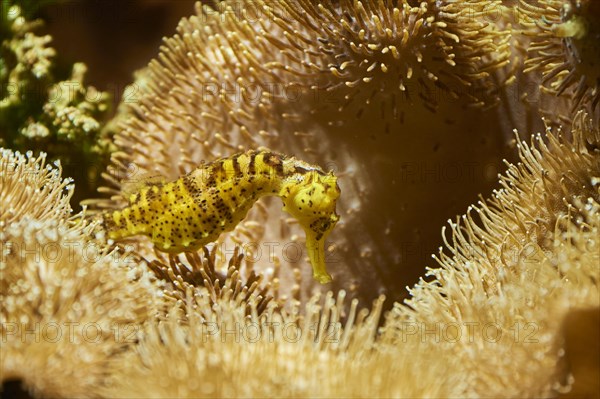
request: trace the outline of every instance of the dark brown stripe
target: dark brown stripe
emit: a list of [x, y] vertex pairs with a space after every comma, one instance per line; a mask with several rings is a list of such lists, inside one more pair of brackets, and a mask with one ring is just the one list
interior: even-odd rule
[[266, 164], [274, 169], [279, 176], [283, 175], [283, 165], [281, 157], [279, 154], [268, 152], [263, 155], [263, 159], [265, 163]]
[[294, 167], [294, 172], [300, 174], [305, 174], [310, 171], [309, 170], [297, 165], [295, 166]]
[[250, 175], [254, 175], [256, 171], [255, 168], [255, 161], [256, 153], [254, 152], [253, 151], [250, 155], [250, 159], [248, 167], [248, 172]]
[[234, 172], [235, 175], [239, 175], [241, 172], [241, 171], [238, 159], [239, 155], [235, 155], [232, 160]]

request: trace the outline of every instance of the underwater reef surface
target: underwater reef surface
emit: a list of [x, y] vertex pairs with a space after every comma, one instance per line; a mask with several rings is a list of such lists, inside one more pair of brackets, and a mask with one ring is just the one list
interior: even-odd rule
[[[163, 42], [153, 59], [140, 61], [141, 49], [119, 62], [130, 73], [147, 63], [115, 99], [120, 101], [112, 117], [107, 85], [86, 85], [83, 75], [117, 77], [120, 72], [96, 74], [107, 61], [96, 55], [111, 38], [105, 27], [95, 44], [91, 12], [69, 4], [2, 3], [1, 95], [0, 234], [0, 377], [4, 396], [16, 389], [32, 397], [483, 397], [595, 397], [599, 396], [600, 162], [597, 55], [599, 9], [593, 1], [524, 0], [518, 1], [229, 1], [196, 5]], [[297, 157], [335, 173], [340, 189], [337, 211], [341, 218], [328, 239], [325, 260], [334, 282], [323, 286], [312, 280], [301, 227], [284, 212], [278, 199], [260, 200], [236, 228], [198, 252], [173, 254], [157, 251], [147, 236], [110, 241], [100, 215], [124, 208], [141, 187], [178, 178], [204, 162], [262, 147]], [[172, 21], [179, 5], [130, 3], [114, 19], [129, 27], [133, 38], [150, 25], [140, 15]], [[71, 29], [79, 30], [87, 64], [62, 62], [60, 37]], [[35, 16], [48, 19], [55, 43]], [[67, 17], [77, 21], [60, 31], [55, 25]]]

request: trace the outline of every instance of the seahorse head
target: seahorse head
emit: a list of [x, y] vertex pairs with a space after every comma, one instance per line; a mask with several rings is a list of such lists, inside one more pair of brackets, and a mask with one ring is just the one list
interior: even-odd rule
[[336, 211], [336, 203], [341, 191], [337, 184], [337, 177], [331, 172], [326, 174], [316, 168], [302, 174], [298, 174], [289, 179], [282, 192], [282, 196], [284, 203], [284, 210], [296, 218], [306, 233], [306, 245], [313, 270], [313, 277], [323, 284], [331, 281], [331, 276], [326, 272], [324, 245], [326, 239], [340, 218]]

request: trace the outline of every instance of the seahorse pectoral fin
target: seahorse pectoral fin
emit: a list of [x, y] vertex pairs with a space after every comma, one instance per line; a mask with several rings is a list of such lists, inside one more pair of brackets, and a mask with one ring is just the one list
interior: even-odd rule
[[313, 276], [319, 283], [324, 284], [331, 282], [332, 278], [326, 270], [325, 259], [325, 253], [324, 249], [325, 243], [325, 238], [321, 236], [321, 239], [317, 240], [315, 234], [311, 232], [306, 232], [306, 246], [311, 264], [313, 269]]

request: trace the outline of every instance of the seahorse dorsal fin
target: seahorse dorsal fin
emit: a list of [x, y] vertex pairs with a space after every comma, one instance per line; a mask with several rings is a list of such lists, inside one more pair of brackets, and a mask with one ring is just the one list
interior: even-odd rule
[[124, 198], [131, 202], [131, 197], [141, 191], [145, 187], [162, 184], [168, 181], [163, 175], [157, 174], [153, 174], [149, 172], [147, 173], [137, 174], [136, 176], [129, 179], [123, 181], [121, 187], [121, 191]]

